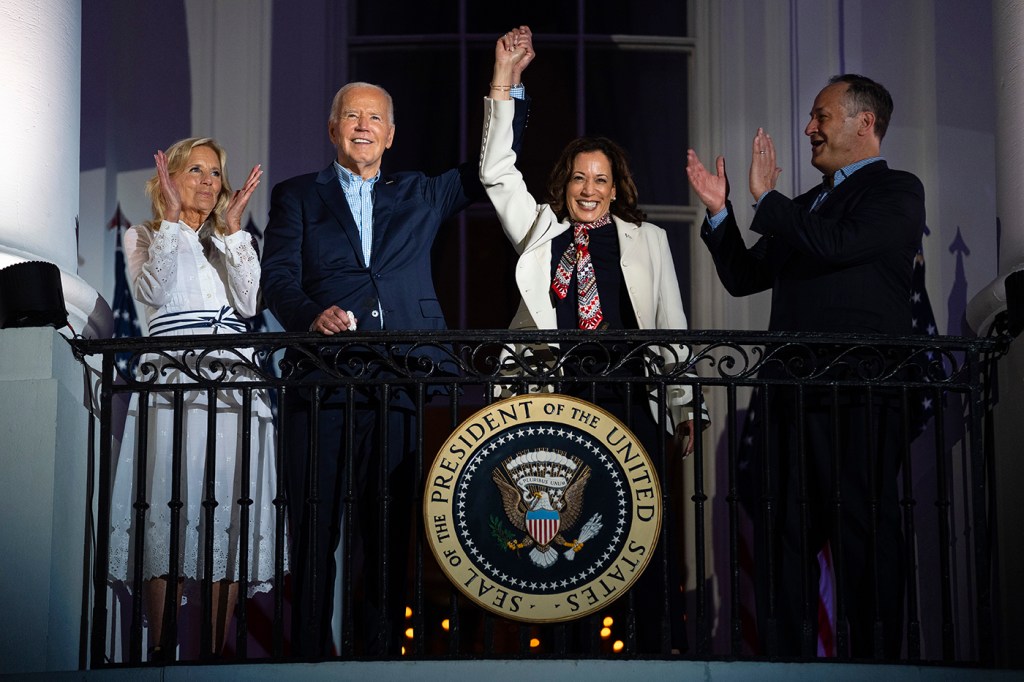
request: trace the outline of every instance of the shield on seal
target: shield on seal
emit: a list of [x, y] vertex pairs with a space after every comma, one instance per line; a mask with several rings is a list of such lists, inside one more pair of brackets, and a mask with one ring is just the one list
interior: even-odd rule
[[537, 544], [544, 546], [548, 545], [557, 533], [560, 525], [559, 513], [557, 511], [548, 509], [529, 510], [525, 516], [527, 531]]

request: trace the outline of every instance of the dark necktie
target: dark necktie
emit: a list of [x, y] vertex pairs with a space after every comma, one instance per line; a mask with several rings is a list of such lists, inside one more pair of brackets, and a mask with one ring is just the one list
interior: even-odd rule
[[822, 189], [812, 204], [810, 211], [815, 213], [830, 193], [834, 187], [834, 175], [822, 175]]

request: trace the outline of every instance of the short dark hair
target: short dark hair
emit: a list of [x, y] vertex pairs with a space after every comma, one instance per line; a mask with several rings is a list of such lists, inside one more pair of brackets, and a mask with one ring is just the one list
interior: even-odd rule
[[548, 184], [548, 204], [559, 220], [566, 220], [569, 214], [565, 198], [566, 188], [572, 175], [574, 161], [579, 154], [600, 151], [609, 159], [611, 167], [616, 199], [611, 205], [610, 212], [616, 217], [639, 226], [646, 218], [645, 213], [638, 208], [638, 193], [629, 168], [626, 152], [617, 144], [606, 137], [582, 137], [573, 140], [563, 149], [551, 172]]
[[856, 74], [843, 74], [836, 75], [829, 79], [829, 84], [844, 83], [849, 84], [845, 96], [846, 107], [848, 115], [854, 115], [863, 111], [867, 111], [875, 114], [875, 124], [874, 129], [880, 140], [884, 137], [893, 111], [893, 101], [890, 94], [884, 86], [864, 76]]

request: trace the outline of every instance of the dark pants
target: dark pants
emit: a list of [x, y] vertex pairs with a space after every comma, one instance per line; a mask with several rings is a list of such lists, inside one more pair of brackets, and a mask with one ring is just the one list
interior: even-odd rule
[[[311, 431], [311, 402], [301, 395], [290, 394], [284, 404], [286, 455], [292, 545], [291, 566], [293, 581], [292, 626], [292, 651], [295, 656], [318, 659], [332, 655], [331, 632], [332, 609], [341, 602], [352, 607], [355, 655], [383, 655], [398, 652], [404, 612], [412, 489], [413, 454], [417, 430], [414, 410], [394, 399], [388, 407], [386, 431], [381, 422], [384, 406], [376, 396], [361, 394], [354, 400], [350, 425], [346, 403], [335, 399], [322, 403], [317, 414], [317, 453], [308, 438]], [[335, 554], [344, 529], [348, 529], [344, 556], [352, 558], [345, 568], [351, 573], [342, 584], [353, 586], [340, 602], [334, 596]]]
[[766, 458], [760, 459], [755, 510], [758, 622], [762, 644], [769, 655], [811, 657], [816, 655], [819, 569], [817, 555], [827, 541], [832, 551], [839, 609], [849, 625], [849, 653], [856, 658], [898, 659], [902, 643], [904, 584], [904, 552], [897, 484], [903, 452], [900, 424], [903, 418], [895, 401], [877, 394], [869, 411], [864, 391], [842, 396], [835, 406], [839, 433], [833, 429], [832, 391], [808, 389], [804, 394], [803, 439], [798, 427], [795, 389], [775, 387], [768, 397]]

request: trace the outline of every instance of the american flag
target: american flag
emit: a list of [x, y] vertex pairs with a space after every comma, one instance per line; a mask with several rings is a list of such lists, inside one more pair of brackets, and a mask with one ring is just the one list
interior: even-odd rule
[[[762, 452], [759, 395], [756, 389], [751, 398], [741, 431], [738, 456], [737, 483], [744, 512], [752, 519], [754, 509], [749, 506], [757, 497], [753, 476], [753, 465]], [[833, 657], [837, 654], [835, 646], [836, 625], [835, 621], [836, 599], [831, 548], [827, 542], [817, 555], [820, 570], [818, 616], [818, 642], [817, 651], [819, 657]], [[756, 610], [753, 594], [755, 561], [751, 559], [753, 543], [753, 525], [746, 518], [740, 524], [739, 546], [741, 577], [741, 611], [744, 644], [750, 652], [761, 653], [756, 627]], [[931, 336], [937, 335], [937, 326], [925, 284], [925, 263], [922, 242], [914, 259], [910, 297], [912, 318], [911, 323], [914, 333]], [[934, 412], [932, 401], [928, 394], [922, 397], [915, 438], [923, 432]], [[926, 226], [925, 236], [931, 233]]]
[[[914, 260], [910, 297], [913, 333], [931, 336], [937, 335], [937, 325], [925, 284], [925, 262], [922, 241]], [[925, 431], [930, 420], [934, 413], [933, 401], [930, 393], [926, 393], [921, 397], [920, 410], [917, 414], [917, 429], [914, 438]], [[926, 226], [924, 236], [930, 235], [930, 231]], [[933, 360], [932, 354], [928, 353], [927, 360]], [[959, 228], [956, 236], [959, 237]]]
[[[122, 232], [131, 226], [118, 204], [114, 215], [107, 227], [116, 231], [115, 264], [115, 281], [112, 311], [114, 320], [114, 338], [124, 338], [137, 337], [142, 335], [133, 297], [126, 273], [126, 266], [122, 243]], [[129, 365], [131, 353], [126, 352], [116, 354], [116, 362], [119, 372], [126, 373], [132, 369]]]
[[[910, 302], [911, 300], [912, 328], [914, 333], [932, 336], [937, 335], [937, 325], [926, 288], [925, 275], [925, 264], [922, 241], [915, 256], [912, 276]], [[931, 233], [926, 226], [925, 236]]]

